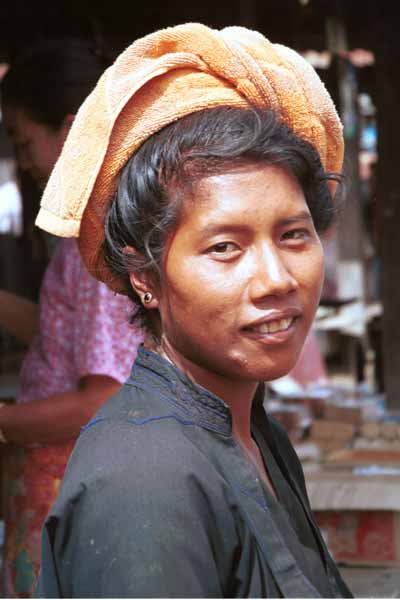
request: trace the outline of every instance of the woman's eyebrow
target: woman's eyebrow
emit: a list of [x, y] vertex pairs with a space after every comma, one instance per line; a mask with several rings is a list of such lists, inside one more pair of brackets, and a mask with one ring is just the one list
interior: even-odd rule
[[[242, 233], [248, 231], [249, 226], [243, 223], [217, 223], [213, 224], [208, 224], [201, 228], [199, 232], [200, 236], [209, 237], [216, 235], [226, 233]], [[285, 218], [279, 219], [278, 223], [280, 227], [306, 221], [308, 222], [312, 222], [312, 218], [309, 212], [303, 209], [302, 211]]]
[[239, 233], [248, 230], [248, 226], [242, 223], [235, 224], [233, 223], [228, 223], [224, 224], [223, 223], [219, 224], [213, 224], [205, 225], [201, 230], [201, 235], [210, 236], [228, 232], [233, 233]]
[[284, 225], [288, 225], [302, 221], [307, 221], [312, 222], [312, 218], [310, 213], [308, 211], [304, 210], [292, 216], [291, 216], [280, 220], [280, 224]]

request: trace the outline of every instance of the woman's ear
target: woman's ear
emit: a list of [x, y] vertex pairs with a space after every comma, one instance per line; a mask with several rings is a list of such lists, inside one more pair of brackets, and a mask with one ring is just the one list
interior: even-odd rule
[[159, 307], [158, 299], [156, 293], [152, 284], [149, 280], [150, 278], [148, 273], [144, 272], [131, 272], [129, 275], [130, 281], [133, 288], [140, 298], [142, 303], [145, 308], [151, 309], [155, 309]]
[[[139, 296], [144, 307], [150, 309], [155, 309], [159, 306], [155, 283], [154, 282], [154, 278], [149, 270], [132, 270], [129, 274], [130, 281], [133, 288], [137, 294]], [[139, 252], [131, 247], [124, 248], [124, 252], [127, 256], [132, 255], [138, 256]]]

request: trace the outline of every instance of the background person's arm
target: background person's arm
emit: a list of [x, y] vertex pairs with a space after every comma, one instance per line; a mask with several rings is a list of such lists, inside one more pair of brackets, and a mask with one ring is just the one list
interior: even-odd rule
[[103, 403], [120, 389], [121, 384], [109, 376], [97, 375], [91, 375], [81, 379], [79, 390], [55, 394], [46, 398], [35, 401], [13, 405], [4, 405], [0, 410], [0, 427], [7, 441], [21, 445], [32, 443], [45, 443], [60, 442], [78, 436], [82, 426], [86, 424]]
[[19, 340], [25, 343], [30, 344], [38, 329], [39, 323], [39, 308], [37, 304], [21, 296], [8, 292], [4, 290], [0, 290], [0, 327], [11, 333]]

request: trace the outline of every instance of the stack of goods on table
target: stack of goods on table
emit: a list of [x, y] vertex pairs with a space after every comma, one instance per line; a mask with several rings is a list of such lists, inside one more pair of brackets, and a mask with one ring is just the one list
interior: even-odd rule
[[331, 388], [331, 394], [327, 397], [320, 417], [313, 420], [309, 433], [309, 439], [317, 444], [323, 456], [326, 457], [343, 450], [354, 447], [365, 426], [380, 423], [385, 417], [383, 395], [371, 394], [361, 390], [349, 391]]
[[382, 395], [370, 393], [362, 389], [352, 391], [334, 386], [324, 385], [302, 390], [286, 387], [270, 388], [267, 393], [265, 407], [269, 415], [281, 422], [301, 454], [302, 446], [313, 444], [318, 455], [324, 460], [342, 451], [352, 449], [357, 451], [371, 449], [400, 450], [400, 414], [398, 423], [396, 415], [386, 413], [384, 409], [384, 399]]
[[285, 425], [303, 463], [308, 491], [313, 512], [331, 552], [338, 563], [351, 566], [362, 565], [372, 567], [400, 567], [400, 413], [385, 411], [383, 395], [369, 393], [362, 389], [351, 391], [331, 386], [324, 386], [301, 392], [286, 389], [272, 390], [275, 396], [266, 398], [265, 407], [269, 414]]

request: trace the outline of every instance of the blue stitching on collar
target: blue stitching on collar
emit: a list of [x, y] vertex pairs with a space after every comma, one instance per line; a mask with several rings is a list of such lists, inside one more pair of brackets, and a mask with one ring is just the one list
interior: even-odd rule
[[[198, 414], [196, 414], [196, 418], [193, 422], [198, 425], [206, 428], [226, 437], [230, 437], [231, 433], [231, 429], [230, 424], [225, 421], [218, 424], [214, 423], [210, 420], [204, 419]], [[159, 399], [165, 401], [181, 412], [188, 414], [192, 414], [188, 407], [183, 404], [178, 402], [171, 397], [164, 394], [158, 390], [156, 390]], [[155, 389], [154, 386], [145, 384], [138, 381], [131, 381], [126, 382], [131, 387], [135, 387], [144, 391], [149, 391], [154, 393]]]
[[132, 381], [128, 381], [125, 385], [153, 393], [156, 392], [159, 399], [164, 400], [175, 408], [176, 408], [188, 414], [190, 413], [187, 407], [178, 402], [171, 397], [161, 392], [153, 386], [136, 380]]
[[[181, 418], [176, 415], [171, 414], [169, 415], [162, 415], [140, 419], [124, 419], [124, 422], [131, 423], [135, 425], [141, 426], [151, 422], [170, 419], [173, 419], [185, 426], [198, 426], [198, 424], [194, 421]], [[110, 419], [105, 417], [97, 417], [92, 420], [85, 426], [81, 428], [81, 433], [85, 432], [92, 427], [103, 421], [115, 421], [114, 419]]]
[[127, 422], [136, 424], [140, 426], [154, 421], [158, 421], [166, 419], [173, 419], [180, 423], [184, 425], [199, 426], [196, 422], [190, 420], [186, 420], [181, 418], [176, 415], [170, 414], [172, 415], [165, 415], [150, 417], [140, 420], [132, 419], [128, 419]]
[[86, 431], [86, 430], [99, 423], [100, 422], [104, 421], [107, 419], [104, 417], [96, 417], [91, 420], [84, 426], [83, 425], [80, 429], [80, 433], [82, 433]]

